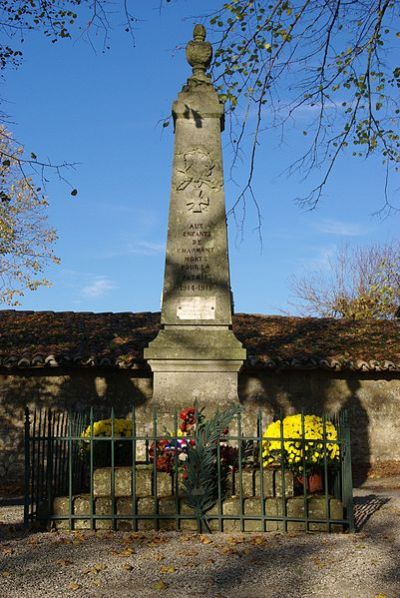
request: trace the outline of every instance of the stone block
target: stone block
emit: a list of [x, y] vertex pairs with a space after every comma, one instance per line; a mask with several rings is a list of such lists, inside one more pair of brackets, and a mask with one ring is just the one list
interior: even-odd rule
[[[153, 495], [153, 469], [152, 465], [138, 465], [135, 470], [136, 492], [136, 496], [139, 498]], [[93, 473], [93, 491], [95, 497], [102, 497], [111, 496], [112, 484], [112, 469], [108, 467], [106, 468], [96, 468]], [[127, 497], [132, 495], [132, 467], [115, 467], [115, 497]], [[157, 497], [163, 497], [170, 496], [172, 488], [172, 478], [167, 472], [157, 472]]]
[[[261, 473], [259, 469], [242, 469], [242, 498], [248, 498], [255, 497], [261, 495]], [[282, 497], [282, 470], [264, 469], [262, 473], [262, 480], [264, 492], [264, 497]], [[294, 478], [292, 472], [285, 470], [284, 479], [284, 484], [285, 496], [289, 497], [294, 495]], [[233, 494], [239, 497], [240, 491], [240, 473], [236, 470], [233, 481]]]
[[[222, 515], [228, 516], [229, 515], [233, 515], [240, 516], [240, 499], [237, 497], [232, 497], [224, 500], [221, 505]], [[222, 531], [227, 532], [231, 532], [240, 531], [240, 520], [236, 519], [226, 519], [222, 521]], [[212, 531], [220, 531], [219, 520], [215, 519], [209, 522], [210, 527]], [[217, 515], [219, 512], [218, 503], [208, 511], [207, 515]]]
[[[307, 500], [308, 518], [319, 519], [325, 519], [327, 516], [325, 496], [308, 496]], [[287, 517], [300, 518], [305, 518], [305, 506], [303, 496], [287, 498], [286, 501]], [[287, 523], [287, 531], [329, 531], [327, 523], [309, 523], [307, 529], [304, 521], [296, 522], [292, 521]], [[343, 504], [337, 499], [328, 497], [328, 514], [331, 519], [343, 519]], [[266, 513], [272, 515], [283, 516], [284, 512], [284, 506], [281, 499], [276, 498], [266, 500]], [[272, 531], [276, 530], [285, 531], [285, 525], [283, 521], [269, 521], [267, 524], [267, 531]], [[331, 524], [331, 531], [338, 532], [343, 532], [343, 524]]]
[[[94, 511], [96, 515], [112, 515], [112, 502], [111, 498], [105, 497], [100, 497], [95, 499], [94, 504]], [[113, 529], [112, 519], [101, 519], [95, 521], [95, 529]], [[119, 523], [117, 521], [117, 529], [119, 529], [118, 525]], [[89, 523], [89, 528], [90, 526], [90, 520]]]
[[[155, 514], [157, 509], [160, 515], [170, 515], [169, 519], [138, 519], [137, 530], [158, 530], [168, 531], [179, 529], [176, 519], [176, 501], [174, 496], [158, 498], [156, 504], [153, 497], [137, 498], [137, 514], [143, 516]], [[243, 499], [243, 531], [250, 532], [277, 531], [285, 531], [284, 521], [265, 520], [265, 529], [262, 520], [262, 499], [257, 497]], [[82, 519], [74, 519], [74, 529], [91, 529], [91, 521], [82, 517], [90, 515], [90, 495], [78, 495], [73, 498], [72, 511], [74, 515], [81, 515]], [[308, 519], [325, 519], [327, 515], [325, 496], [307, 496]], [[285, 498], [287, 517], [304, 518], [304, 498], [301, 496]], [[265, 498], [265, 515], [278, 518], [284, 516], [284, 504], [281, 497]], [[112, 500], [108, 497], [97, 497], [94, 501], [94, 515], [112, 515]], [[222, 501], [222, 515], [231, 515], [240, 516], [240, 500], [237, 496]], [[333, 521], [343, 519], [343, 505], [338, 499], [328, 497], [328, 514]], [[115, 499], [115, 511], [117, 515], [130, 515], [132, 511], [132, 497], [120, 497]], [[55, 516], [69, 516], [69, 497], [59, 497], [54, 500], [53, 511]], [[241, 519], [227, 519], [222, 521], [222, 531], [229, 532], [241, 531]], [[198, 531], [197, 521], [193, 519], [182, 519], [179, 526], [182, 531]], [[288, 521], [286, 531], [307, 531], [304, 521]], [[136, 527], [131, 519], [120, 519], [115, 526], [120, 530], [130, 530]], [[112, 517], [95, 521], [95, 529], [112, 529]], [[188, 506], [184, 498], [179, 498], [180, 514], [194, 516], [193, 510]], [[328, 525], [324, 523], [308, 523], [308, 531], [328, 531]], [[69, 529], [69, 520], [57, 520], [53, 522], [57, 529]], [[211, 531], [220, 531], [219, 519], [210, 519], [209, 524]], [[330, 529], [334, 532], [343, 532], [343, 525], [332, 523]], [[208, 513], [209, 516], [218, 515], [219, 508], [217, 503]], [[260, 519], [246, 519], [246, 516], [256, 516]]]
[[[233, 497], [224, 500], [222, 504], [222, 515], [240, 515], [240, 501], [237, 497]], [[231, 519], [222, 520], [222, 531], [229, 532], [240, 531], [240, 520]], [[181, 519], [181, 531], [187, 531], [198, 532], [198, 524], [196, 519]], [[180, 502], [181, 513], [194, 516], [194, 513], [183, 498]], [[210, 519], [208, 523], [211, 531], [220, 531], [220, 528], [218, 519]], [[208, 511], [207, 515], [211, 516], [218, 515], [219, 512], [218, 503]]]
[[170, 530], [176, 530], [176, 525], [174, 517], [176, 510], [176, 503], [174, 497], [163, 497], [157, 500], [157, 505], [156, 505], [153, 497], [145, 497], [138, 499], [138, 514], [143, 515], [153, 515], [155, 512], [156, 506], [158, 506], [158, 513], [165, 515], [170, 514], [172, 519], [139, 519], [138, 524], [138, 528], [140, 531], [145, 530], [153, 530], [157, 529], [165, 531]]
[[[53, 514], [61, 516], [68, 516], [69, 512], [69, 497], [56, 497], [53, 502]], [[63, 520], [54, 520], [53, 525], [58, 529], [69, 529], [69, 520]]]
[[[73, 498], [73, 514], [82, 516], [90, 514], [90, 499], [89, 495], [80, 495]], [[91, 527], [90, 520], [82, 519], [74, 519], [74, 529], [90, 529]]]

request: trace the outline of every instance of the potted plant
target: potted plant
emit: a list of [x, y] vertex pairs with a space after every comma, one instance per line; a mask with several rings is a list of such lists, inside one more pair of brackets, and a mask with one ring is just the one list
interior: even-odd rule
[[285, 467], [293, 472], [300, 484], [305, 484], [308, 492], [319, 492], [323, 490], [323, 470], [325, 462], [330, 466], [339, 462], [340, 454], [337, 431], [333, 423], [316, 415], [309, 415], [296, 414], [287, 416], [282, 420], [275, 421], [268, 425], [263, 435], [263, 467]]
[[[114, 429], [112, 429], [112, 419], [104, 419], [93, 422], [93, 426], [89, 425], [81, 435], [82, 441], [82, 450], [84, 454], [90, 457], [91, 445], [93, 448], [93, 461], [94, 467], [110, 467], [112, 464], [112, 455], [111, 442], [112, 431], [114, 436], [114, 466], [132, 466], [132, 443], [128, 440], [117, 440], [120, 438], [132, 438], [132, 422], [127, 419], [114, 419]], [[110, 438], [110, 440], [100, 440], [100, 438]]]

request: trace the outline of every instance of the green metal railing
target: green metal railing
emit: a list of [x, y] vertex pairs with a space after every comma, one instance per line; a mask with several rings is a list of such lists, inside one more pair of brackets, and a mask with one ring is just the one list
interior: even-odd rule
[[[275, 524], [285, 531], [293, 529], [332, 531], [341, 530], [354, 531], [350, 436], [347, 412], [342, 412], [334, 417], [323, 416], [323, 438], [317, 441], [323, 448], [323, 461], [321, 469], [324, 489], [316, 496], [309, 493], [307, 475], [302, 486], [291, 479], [284, 453], [284, 442], [297, 441], [304, 447], [311, 441], [306, 438], [303, 413], [301, 439], [284, 436], [283, 417], [279, 414], [281, 434], [279, 438], [268, 439], [262, 435], [273, 417], [262, 412], [251, 416], [239, 412], [230, 425], [228, 433], [221, 436], [215, 447], [215, 475], [217, 479], [217, 490], [214, 507], [201, 519], [185, 507], [185, 464], [176, 448], [171, 452], [169, 473], [159, 471], [160, 443], [166, 440], [175, 447], [180, 439], [177, 411], [170, 416], [171, 432], [160, 432], [157, 410], [153, 412], [150, 430], [138, 432], [137, 410], [133, 407], [129, 417], [132, 433], [127, 437], [119, 437], [115, 431], [116, 417], [113, 408], [108, 415], [111, 420], [111, 436], [95, 436], [95, 422], [102, 418], [91, 409], [88, 414], [39, 410], [25, 411], [25, 490], [24, 519], [26, 527], [38, 523], [63, 525], [71, 529], [82, 527], [95, 530], [105, 522], [113, 530], [121, 529], [121, 523], [135, 531], [151, 524], [156, 529], [165, 529], [166, 522], [176, 530], [187, 529], [187, 521], [196, 524], [199, 531], [234, 529], [238, 531], [275, 529]], [[99, 496], [95, 492], [94, 482], [96, 471], [100, 469], [96, 461], [98, 447], [107, 449], [110, 484], [106, 513], [98, 513]], [[122, 498], [116, 491], [117, 477], [121, 471], [118, 460], [121, 446], [129, 448], [129, 464], [124, 473], [130, 476], [130, 490], [128, 500], [129, 511], [119, 512]], [[262, 443], [268, 440], [281, 441], [281, 456], [279, 470], [265, 468]], [[326, 425], [329, 420], [334, 424], [338, 433], [339, 458], [336, 464], [329, 463], [327, 445], [333, 441], [327, 438]], [[145, 498], [139, 484], [139, 472], [148, 472], [152, 491]], [[235, 463], [228, 466], [222, 455], [224, 445], [235, 449]], [[61, 513], [54, 508], [56, 499], [62, 497], [67, 511]], [[76, 497], [84, 498], [86, 510], [76, 512]], [[250, 497], [244, 479], [255, 479], [253, 491]], [[341, 507], [340, 515], [332, 514], [332, 499]], [[268, 475], [275, 488], [273, 492], [267, 490], [266, 481]], [[234, 512], [226, 512], [229, 500], [235, 507]], [[166, 512], [162, 505], [168, 498], [170, 511]], [[170, 486], [170, 495], [165, 495], [165, 480]], [[314, 516], [316, 503], [322, 514]], [[82, 433], [89, 428], [90, 432], [83, 441]], [[303, 450], [303, 466], [306, 473], [305, 449]], [[140, 506], [146, 498], [147, 510]], [[163, 496], [159, 495], [163, 481]], [[247, 508], [251, 498], [251, 511]], [[292, 512], [295, 504], [298, 512]]]

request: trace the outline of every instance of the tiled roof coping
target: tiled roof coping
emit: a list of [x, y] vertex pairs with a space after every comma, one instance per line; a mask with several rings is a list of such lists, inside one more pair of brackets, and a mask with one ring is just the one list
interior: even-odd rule
[[[115, 313], [28, 311], [2, 310], [0, 314], [0, 367], [8, 370], [32, 368], [113, 368], [135, 370], [149, 369], [143, 358], [143, 349], [156, 335], [160, 327], [160, 314], [148, 312], [134, 313], [129, 312]], [[246, 367], [270, 370], [299, 370], [320, 369], [338, 371], [377, 372], [400, 372], [400, 321], [372, 320], [358, 321], [315, 318], [304, 318], [255, 314], [236, 314], [233, 319], [233, 330], [249, 352]]]

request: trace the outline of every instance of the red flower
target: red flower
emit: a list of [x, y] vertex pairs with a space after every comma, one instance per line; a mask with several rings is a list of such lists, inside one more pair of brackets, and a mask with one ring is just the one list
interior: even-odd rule
[[195, 423], [195, 419], [196, 409], [193, 407], [182, 409], [179, 415], [180, 419], [181, 419], [186, 423], [192, 425]]
[[157, 471], [171, 473], [172, 469], [172, 464], [171, 455], [167, 455], [158, 457], [156, 463], [156, 467]]

